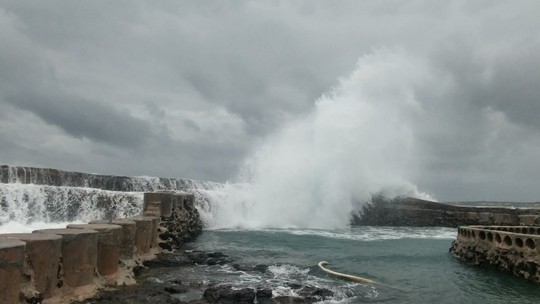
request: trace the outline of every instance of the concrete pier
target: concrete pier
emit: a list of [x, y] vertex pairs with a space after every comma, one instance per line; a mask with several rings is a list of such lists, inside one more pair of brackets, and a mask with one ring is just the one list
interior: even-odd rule
[[[118, 225], [122, 227], [122, 237], [120, 243], [120, 259], [124, 260], [128, 260], [134, 257], [135, 250], [136, 228], [136, 222], [131, 220], [125, 219], [114, 219], [110, 223], [114, 225]], [[109, 224], [108, 220], [97, 220], [95, 221], [90, 221], [90, 224]]]
[[62, 257], [62, 283], [73, 288], [82, 287], [93, 283], [94, 272], [97, 266], [97, 254], [98, 232], [94, 230], [78, 229], [45, 229], [32, 232], [39, 233], [56, 234], [62, 236], [62, 247], [61, 251]]
[[15, 239], [0, 239], [0, 303], [11, 304], [21, 303], [20, 294], [22, 271], [23, 273], [23, 266], [25, 243]]
[[97, 255], [97, 269], [99, 274], [103, 276], [112, 275], [118, 271], [118, 263], [120, 255], [120, 245], [122, 237], [122, 227], [118, 225], [106, 224], [70, 224], [66, 228], [78, 229], [94, 230], [98, 232]]
[[[18, 234], [10, 234], [0, 235], [0, 238], [16, 239], [26, 243], [25, 252], [25, 261], [23, 269], [23, 274], [31, 280], [24, 282], [27, 286], [22, 288], [28, 293], [36, 292], [46, 299], [54, 297], [58, 294], [58, 271], [61, 255], [62, 239], [61, 235], [41, 233], [22, 233]], [[31, 295], [26, 296], [31, 297]]]

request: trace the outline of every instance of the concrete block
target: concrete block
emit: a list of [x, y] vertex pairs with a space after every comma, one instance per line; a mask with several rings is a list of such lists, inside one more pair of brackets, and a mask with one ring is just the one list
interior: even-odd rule
[[62, 236], [62, 247], [61, 251], [62, 257], [63, 284], [73, 288], [85, 286], [93, 283], [94, 272], [97, 266], [97, 258], [98, 232], [94, 230], [78, 229], [45, 229], [33, 231], [33, 233], [39, 233], [56, 234]]
[[43, 295], [45, 299], [53, 297], [58, 294], [58, 270], [60, 261], [62, 244], [62, 239], [61, 235], [41, 233], [20, 233], [18, 234], [12, 234], [0, 235], [0, 237], [20, 240], [26, 243], [25, 254], [25, 261], [23, 269], [23, 273], [30, 278], [30, 283], [36, 291]]
[[19, 297], [21, 285], [21, 278], [23, 270], [23, 266], [25, 243], [15, 239], [2, 238], [4, 239], [0, 239], [0, 303], [4, 303], [8, 304], [21, 302]]
[[[116, 219], [112, 220], [111, 224], [118, 225], [122, 227], [122, 237], [120, 243], [120, 258], [125, 260], [132, 259], [135, 253], [136, 226], [136, 222], [131, 220], [123, 219]], [[109, 220], [97, 220], [95, 221], [91, 221], [90, 224], [109, 224]]]
[[170, 193], [163, 193], [161, 197], [160, 208], [160, 215], [164, 217], [170, 217], [172, 214], [173, 206], [173, 202], [176, 198], [174, 194]]
[[148, 253], [150, 251], [152, 243], [153, 227], [153, 222], [152, 218], [143, 216], [132, 217], [127, 219], [134, 221], [136, 224], [136, 232], [135, 241], [136, 253], [140, 255]]
[[152, 221], [152, 229], [151, 244], [151, 248], [155, 248], [158, 247], [159, 239], [159, 231], [158, 229], [162, 218], [153, 216], [148, 216]]
[[539, 219], [539, 216], [537, 215], [519, 215], [519, 224], [525, 226], [531, 226], [535, 225], [535, 222], [538, 217]]
[[478, 218], [480, 223], [486, 224], [490, 224], [492, 223], [491, 219], [491, 215], [493, 214], [486, 212], [481, 212], [483, 213], [478, 213]]
[[506, 214], [502, 213], [493, 213], [492, 215], [494, 224], [499, 225], [505, 224], [504, 223]]
[[143, 206], [143, 214], [146, 216], [160, 216], [161, 214], [161, 206], [162, 192], [151, 192], [149, 193], [144, 193]]
[[120, 245], [122, 237], [122, 227], [118, 225], [106, 224], [69, 224], [66, 228], [75, 229], [81, 229], [94, 230], [98, 232], [97, 259], [97, 267], [99, 275], [110, 275], [115, 274], [118, 270], [118, 264], [120, 253]]
[[519, 217], [518, 215], [510, 214], [505, 214], [504, 221], [504, 225], [511, 226], [515, 226], [519, 225]]

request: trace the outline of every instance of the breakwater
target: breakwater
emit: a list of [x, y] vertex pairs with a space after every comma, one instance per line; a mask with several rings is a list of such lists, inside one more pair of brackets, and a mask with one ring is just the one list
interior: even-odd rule
[[137, 177], [117, 176], [65, 171], [53, 169], [0, 165], [0, 231], [9, 232], [32, 231], [27, 227], [48, 227], [55, 223], [70, 223], [74, 222], [85, 223], [94, 219], [124, 218], [141, 214], [144, 205], [143, 198], [143, 192], [168, 191], [180, 191], [195, 194], [196, 206], [210, 210], [212, 204], [206, 194], [214, 189], [218, 189], [224, 185], [217, 183], [175, 178], [164, 178], [141, 176]]
[[200, 233], [202, 228], [198, 212], [194, 205], [194, 195], [183, 192], [170, 191], [144, 194], [144, 206], [142, 214], [128, 218], [107, 220], [97, 219], [87, 224], [70, 224], [63, 228], [37, 230], [29, 233], [0, 234], [0, 303], [65, 303], [90, 297], [99, 289], [106, 287], [131, 284], [135, 283], [133, 271], [140, 267], [144, 260], [152, 259], [155, 255], [165, 249], [173, 250]]
[[164, 190], [177, 190], [179, 191], [191, 189], [210, 189], [220, 184], [211, 182], [174, 178], [168, 178], [141, 176], [130, 177], [66, 171], [56, 169], [1, 165], [0, 168], [0, 183], [8, 184], [10, 183], [27, 184], [69, 187], [92, 188], [104, 190], [128, 192], [146, 192]]
[[525, 221], [530, 224], [540, 224], [540, 209], [525, 209], [490, 207], [472, 207], [458, 206], [412, 198], [404, 198], [388, 199], [376, 197], [371, 204], [366, 205], [359, 216], [354, 217], [352, 221], [353, 225], [386, 226], [438, 227], [457, 227], [461, 225], [486, 225], [515, 226], [520, 224]]
[[531, 222], [535, 223], [540, 217], [531, 215], [521, 217], [521, 226], [464, 226], [458, 228], [458, 235], [456, 239], [452, 244], [450, 250], [457, 258], [470, 264], [485, 267], [489, 267], [513, 273], [513, 274], [535, 282], [540, 282], [540, 226], [531, 226]]

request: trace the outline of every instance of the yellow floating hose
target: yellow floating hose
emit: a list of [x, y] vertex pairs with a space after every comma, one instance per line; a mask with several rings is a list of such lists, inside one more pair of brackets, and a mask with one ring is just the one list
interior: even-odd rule
[[360, 277], [347, 274], [340, 273], [326, 268], [324, 266], [330, 264], [326, 261], [322, 261], [318, 263], [318, 266], [324, 271], [330, 274], [349, 280], [362, 283], [371, 284], [378, 284], [385, 285], [372, 280]]

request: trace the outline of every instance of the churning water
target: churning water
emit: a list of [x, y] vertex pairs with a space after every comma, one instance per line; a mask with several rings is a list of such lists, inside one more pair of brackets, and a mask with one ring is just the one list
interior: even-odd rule
[[[212, 251], [219, 250], [233, 258], [235, 263], [256, 265], [261, 264], [269, 265], [268, 271], [254, 274], [235, 270], [231, 265], [200, 266], [193, 270], [168, 270], [158, 277], [164, 281], [182, 278], [208, 282], [232, 284], [239, 287], [272, 288], [274, 296], [295, 294], [289, 283], [298, 283], [327, 288], [334, 292], [334, 297], [323, 303], [409, 303], [414, 304], [449, 303], [538, 303], [540, 299], [538, 285], [505, 273], [462, 264], [447, 251], [456, 234], [455, 228], [402, 228], [380, 227], [355, 227], [355, 228], [331, 230], [281, 229], [247, 230], [207, 230], [191, 245], [196, 249]], [[328, 260], [330, 269], [367, 278], [387, 285], [369, 285], [345, 281], [328, 275], [316, 266], [320, 260]]]

